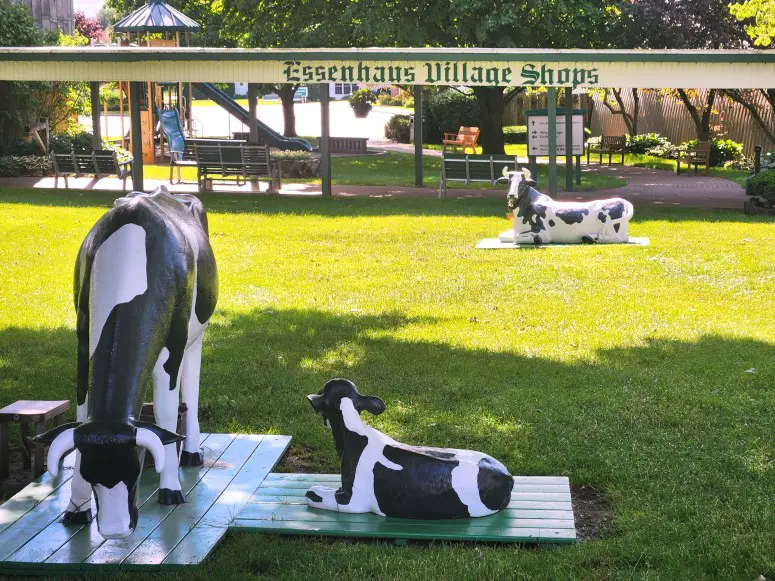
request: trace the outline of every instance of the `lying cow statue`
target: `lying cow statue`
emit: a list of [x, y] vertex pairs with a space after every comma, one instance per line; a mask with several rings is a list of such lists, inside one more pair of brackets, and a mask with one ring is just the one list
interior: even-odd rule
[[534, 187], [536, 183], [528, 170], [507, 172], [504, 167], [504, 177], [498, 181], [508, 181], [509, 185], [507, 200], [509, 211], [513, 213], [513, 228], [498, 235], [501, 242], [512, 242], [516, 244], [581, 243], [628, 243], [628, 223], [633, 215], [633, 205], [620, 197], [583, 203], [575, 202], [558, 202], [539, 192]]
[[316, 485], [306, 492], [306, 502], [310, 507], [348, 513], [374, 513], [384, 516], [417, 519], [448, 519], [486, 516], [505, 508], [509, 503], [514, 481], [505, 466], [488, 455], [474, 451], [411, 446], [399, 443], [365, 424], [358, 415], [365, 410], [377, 416], [386, 409], [381, 398], [360, 395], [353, 382], [343, 379], [334, 379], [325, 384], [319, 393], [307, 396], [313, 409], [322, 415], [324, 424], [332, 430], [337, 451], [341, 459], [342, 486], [337, 490]]
[[[47, 461], [49, 473], [56, 476], [61, 458], [72, 449], [77, 449], [70, 501], [65, 516], [65, 523], [84, 524], [91, 521], [91, 494], [96, 494], [98, 531], [105, 538], [121, 538], [133, 532], [138, 518], [137, 491], [143, 448], [152, 454], [156, 471], [160, 473], [159, 502], [166, 505], [184, 503], [179, 477], [176, 445], [184, 436], [175, 433], [180, 395], [188, 407], [181, 466], [202, 465], [198, 419], [198, 400], [202, 338], [217, 301], [217, 271], [208, 236], [207, 218], [201, 202], [192, 195], [170, 195], [163, 186], [149, 194], [134, 192], [115, 201], [114, 207], [95, 224], [82, 243], [76, 262], [74, 291], [78, 341], [77, 422], [60, 426], [36, 438], [39, 442], [51, 444]], [[146, 386], [152, 378], [154, 386], [154, 407], [156, 424], [138, 421]]]

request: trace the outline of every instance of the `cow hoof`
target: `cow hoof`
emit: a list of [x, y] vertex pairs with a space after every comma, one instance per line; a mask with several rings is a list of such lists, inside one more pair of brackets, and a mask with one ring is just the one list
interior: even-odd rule
[[181, 454], [179, 464], [182, 467], [190, 467], [203, 466], [204, 464], [203, 455], [199, 452], [192, 452], [182, 451]]
[[597, 239], [587, 235], [581, 237], [581, 239], [584, 244], [593, 244], [597, 243]]
[[158, 502], [162, 505], [171, 505], [184, 504], [185, 500], [181, 490], [172, 490], [163, 488], [159, 490]]
[[93, 520], [91, 508], [83, 511], [68, 511], [64, 513], [63, 522], [66, 525], [85, 525], [90, 523]]

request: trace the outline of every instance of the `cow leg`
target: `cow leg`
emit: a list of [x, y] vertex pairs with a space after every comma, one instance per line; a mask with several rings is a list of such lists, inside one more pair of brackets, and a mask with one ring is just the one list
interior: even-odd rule
[[[68, 506], [64, 514], [63, 521], [66, 524], [82, 525], [90, 523], [93, 517], [91, 509], [91, 502], [92, 490], [90, 484], [84, 480], [80, 473], [81, 457], [80, 451], [76, 451], [76, 458], [74, 474], [71, 480], [71, 494]], [[88, 396], [82, 405], [77, 406], [76, 415], [77, 422], [86, 422], [88, 414]]]
[[[164, 347], [154, 369], [154, 412], [156, 424], [165, 429], [172, 432], [176, 432], [181, 373], [178, 373], [178, 382], [174, 389], [170, 390], [170, 376], [164, 368], [170, 352]], [[158, 502], [163, 505], [181, 504], [185, 502], [181, 489], [178, 473], [178, 461], [176, 444], [172, 443], [164, 446], [165, 458], [164, 468], [160, 476]]]
[[306, 492], [305, 499], [308, 506], [324, 510], [339, 511], [339, 506], [336, 500], [336, 495], [337, 489], [319, 486], [314, 486]]
[[515, 240], [515, 244], [547, 244], [551, 242], [551, 238], [545, 230], [540, 231], [542, 232], [523, 232], [519, 234]]
[[198, 409], [200, 374], [203, 333], [186, 349], [182, 365], [182, 398], [187, 407], [185, 426], [185, 439], [180, 460], [180, 466], [202, 466], [204, 462], [200, 447], [200, 431], [198, 419]]

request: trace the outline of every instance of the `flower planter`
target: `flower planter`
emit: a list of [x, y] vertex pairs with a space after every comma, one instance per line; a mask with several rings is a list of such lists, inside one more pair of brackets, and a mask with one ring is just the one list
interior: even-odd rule
[[367, 102], [363, 103], [355, 103], [351, 104], [356, 118], [366, 118], [371, 110], [372, 108], [372, 104]]
[[320, 178], [320, 163], [321, 161], [319, 157], [310, 157], [302, 159], [277, 159], [272, 161], [278, 166], [279, 174], [282, 179], [305, 178]]
[[751, 198], [744, 203], [744, 213], [748, 215], [764, 215], [775, 216], [775, 207], [762, 202], [760, 199], [755, 198]]

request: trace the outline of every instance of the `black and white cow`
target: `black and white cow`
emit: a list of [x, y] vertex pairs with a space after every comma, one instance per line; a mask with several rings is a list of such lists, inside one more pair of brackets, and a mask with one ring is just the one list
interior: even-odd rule
[[621, 198], [613, 198], [582, 203], [576, 202], [558, 202], [537, 191], [529, 171], [509, 172], [504, 171], [505, 177], [504, 181], [508, 180], [510, 186], [507, 196], [508, 208], [513, 214], [513, 228], [500, 234], [498, 239], [502, 242], [512, 242], [516, 244], [581, 243], [625, 243], [629, 240], [628, 231], [628, 224], [633, 215], [633, 207], [631, 203]]
[[[180, 460], [181, 465], [202, 465], [197, 414], [202, 337], [217, 302], [217, 269], [208, 236], [207, 218], [202, 204], [195, 196], [171, 195], [162, 187], [150, 194], [134, 192], [115, 201], [114, 207], [99, 220], [85, 238], [76, 260], [74, 294], [77, 317], [78, 356], [77, 423], [60, 426], [39, 437], [38, 441], [51, 444], [47, 460], [49, 473], [56, 476], [62, 456], [74, 448], [78, 453], [65, 522], [84, 524], [91, 521], [91, 493], [96, 493], [98, 532], [107, 539], [129, 535], [137, 523], [137, 487], [141, 469], [141, 448], [150, 452], [160, 476], [159, 501], [163, 505], [184, 503], [178, 472], [177, 442], [184, 437], [175, 433], [180, 395], [188, 407], [183, 450]], [[155, 424], [138, 421], [145, 389], [152, 378], [154, 387]]]
[[374, 513], [384, 516], [420, 519], [446, 519], [487, 516], [505, 508], [509, 502], [514, 480], [504, 465], [486, 454], [474, 451], [411, 446], [399, 443], [365, 424], [358, 415], [365, 410], [377, 416], [384, 411], [385, 405], [380, 398], [360, 395], [353, 383], [343, 378], [328, 381], [318, 394], [307, 396], [314, 410], [322, 415], [325, 424], [332, 430], [336, 448], [341, 460], [342, 486], [338, 490], [314, 485], [306, 494], [306, 502], [311, 507], [349, 513]]

